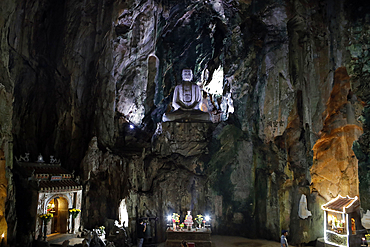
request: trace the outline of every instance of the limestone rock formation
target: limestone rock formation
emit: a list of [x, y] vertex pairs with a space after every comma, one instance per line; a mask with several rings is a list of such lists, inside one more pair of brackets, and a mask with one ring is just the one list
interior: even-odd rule
[[208, 153], [207, 148], [209, 141], [211, 138], [211, 133], [212, 125], [209, 123], [184, 123], [169, 122], [165, 123], [158, 123], [157, 131], [153, 139], [153, 151], [158, 153], [162, 156], [168, 156], [172, 154], [179, 154], [186, 157], [198, 155]]
[[[166, 214], [176, 212], [185, 215], [187, 211], [211, 215], [213, 232], [217, 234], [233, 234], [255, 238], [278, 239], [282, 228], [290, 230], [289, 242], [293, 244], [308, 243], [322, 236], [323, 216], [320, 206], [338, 194], [360, 195], [363, 209], [370, 209], [370, 198], [368, 166], [370, 162], [369, 107], [369, 6], [360, 2], [343, 0], [337, 1], [255, 1], [131, 0], [52, 1], [42, 0], [2, 0], [0, 4], [0, 168], [7, 175], [0, 178], [0, 229], [7, 228], [8, 243], [13, 246], [28, 246], [32, 240], [32, 227], [20, 216], [32, 209], [26, 203], [21, 213], [18, 206], [22, 197], [13, 186], [17, 179], [12, 176], [12, 159], [29, 152], [31, 161], [39, 154], [60, 158], [63, 166], [81, 177], [84, 186], [82, 216], [82, 225], [88, 229], [118, 218], [122, 202], [126, 203], [130, 237], [134, 240], [136, 218], [158, 217], [158, 240], [165, 240]], [[161, 123], [162, 115], [168, 108], [184, 67], [193, 69], [195, 81], [208, 92], [210, 106], [223, 112], [222, 121], [217, 123]], [[308, 221], [298, 217], [300, 196], [306, 194], [308, 207], [312, 213]]]
[[359, 195], [358, 186], [358, 167], [357, 160], [353, 151], [352, 146], [355, 140], [357, 140], [362, 133], [362, 129], [361, 124], [356, 121], [354, 110], [351, 101], [355, 104], [357, 103], [351, 99], [350, 88], [350, 79], [345, 68], [338, 68], [335, 73], [335, 79], [333, 89], [327, 105], [326, 116], [320, 137], [315, 144], [313, 148], [314, 154], [314, 163], [311, 169], [311, 189], [319, 192], [320, 196], [324, 197], [328, 201], [334, 197], [341, 195], [348, 195], [352, 197]]

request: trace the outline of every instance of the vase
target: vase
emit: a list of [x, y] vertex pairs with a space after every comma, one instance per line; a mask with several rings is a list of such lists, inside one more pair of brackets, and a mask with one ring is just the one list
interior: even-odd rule
[[176, 228], [176, 224], [177, 223], [173, 222], [173, 229], [175, 232]]

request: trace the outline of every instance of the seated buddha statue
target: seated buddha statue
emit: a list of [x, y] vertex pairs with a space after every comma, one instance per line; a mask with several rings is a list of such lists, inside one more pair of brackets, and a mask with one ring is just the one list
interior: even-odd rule
[[202, 102], [202, 96], [200, 87], [197, 85], [192, 83], [193, 75], [191, 69], [184, 69], [182, 72], [182, 83], [175, 87], [173, 96], [172, 105], [173, 111], [164, 114], [162, 118], [163, 122], [175, 121], [176, 122], [211, 122], [209, 112], [205, 112], [200, 109], [200, 106]]

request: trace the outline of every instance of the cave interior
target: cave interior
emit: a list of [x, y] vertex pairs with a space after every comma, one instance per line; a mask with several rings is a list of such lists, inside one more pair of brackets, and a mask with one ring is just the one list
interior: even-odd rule
[[[289, 230], [288, 241], [294, 245], [309, 244], [324, 236], [324, 212], [321, 206], [340, 196], [358, 197], [360, 212], [355, 228], [365, 234], [370, 225], [370, 137], [368, 125], [370, 118], [370, 5], [363, 1], [331, 0], [94, 0], [88, 1], [2, 0], [0, 6], [0, 232], [3, 246], [30, 246], [38, 236], [40, 213], [56, 212], [48, 231], [63, 233], [70, 230], [69, 209], [79, 209], [76, 217], [79, 230], [111, 225], [116, 220], [125, 226], [130, 237], [135, 240], [138, 219], [144, 218], [156, 225], [156, 241], [166, 241], [167, 216], [177, 212], [182, 223], [189, 210], [194, 217], [201, 215], [210, 217], [209, 225], [213, 234], [279, 241], [282, 229]], [[163, 115], [173, 112], [173, 101], [177, 85], [182, 84], [182, 69], [191, 69], [193, 74], [191, 83], [201, 90], [202, 112], [210, 113], [210, 121], [163, 121]], [[25, 175], [21, 164], [28, 162], [42, 166], [58, 167], [64, 171], [42, 173], [36, 169]], [[70, 184], [43, 190], [45, 180]], [[300, 205], [303, 195], [306, 205], [305, 218]]]

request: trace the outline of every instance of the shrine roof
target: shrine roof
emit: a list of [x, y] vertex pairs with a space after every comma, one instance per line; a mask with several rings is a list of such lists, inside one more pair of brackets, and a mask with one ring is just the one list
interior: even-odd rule
[[37, 163], [30, 163], [18, 162], [21, 168], [22, 167], [26, 174], [24, 175], [30, 176], [33, 172], [35, 175], [40, 174], [58, 175], [63, 174], [73, 174], [64, 168], [59, 164], [55, 164]]
[[54, 192], [59, 191], [59, 192], [63, 191], [78, 190], [82, 190], [82, 186], [75, 181], [71, 179], [64, 179], [62, 180], [58, 180], [54, 181], [50, 180], [41, 180], [39, 184], [39, 191], [44, 192]]
[[348, 213], [354, 211], [354, 210], [358, 205], [359, 207], [359, 201], [357, 197], [357, 196], [354, 198], [347, 197], [343, 197], [339, 195], [339, 196], [334, 199], [323, 205], [322, 204], [322, 209], [324, 210], [328, 210], [342, 212]]

